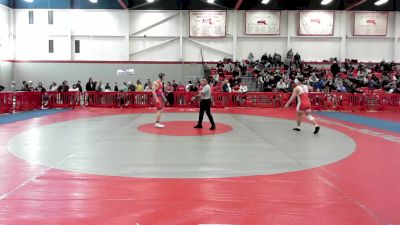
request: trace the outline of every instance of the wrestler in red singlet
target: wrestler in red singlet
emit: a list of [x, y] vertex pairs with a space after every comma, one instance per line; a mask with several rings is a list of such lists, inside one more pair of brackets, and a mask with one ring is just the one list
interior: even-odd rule
[[296, 109], [297, 113], [297, 127], [292, 129], [296, 131], [301, 131], [300, 124], [301, 126], [302, 118], [303, 114], [305, 114], [308, 120], [313, 123], [315, 127], [314, 132], [315, 135], [319, 132], [320, 128], [317, 123], [315, 119], [311, 114], [311, 104], [308, 93], [310, 88], [311, 89], [313, 88], [311, 87], [303, 84], [304, 79], [300, 78], [296, 78], [294, 82], [297, 86], [294, 88], [293, 93], [288, 102], [286, 103], [285, 107], [288, 108], [294, 99], [297, 98], [297, 105]]
[[167, 101], [164, 95], [163, 90], [163, 84], [162, 82], [165, 76], [164, 72], [159, 74], [159, 78], [158, 80], [153, 82], [152, 89], [153, 96], [155, 105], [157, 110], [156, 117], [155, 127], [158, 128], [162, 128], [166, 126], [160, 123], [161, 116], [163, 109], [163, 101]]

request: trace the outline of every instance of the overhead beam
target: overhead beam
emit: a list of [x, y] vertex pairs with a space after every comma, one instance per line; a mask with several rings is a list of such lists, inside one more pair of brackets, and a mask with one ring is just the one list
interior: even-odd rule
[[150, 4], [152, 4], [160, 0], [156, 0], [153, 2], [145, 2], [141, 4], [131, 7], [132, 10], [140, 8], [146, 6]]
[[361, 0], [357, 2], [356, 2], [349, 6], [344, 9], [346, 10], [350, 10], [368, 1], [369, 0]]
[[184, 39], [192, 42], [198, 45], [209, 49], [215, 51], [231, 56], [233, 56], [233, 53], [224, 51], [220, 49], [215, 48], [201, 42], [187, 37], [184, 38]]
[[214, 2], [215, 3], [209, 3], [205, 0], [202, 1], [205, 2], [205, 3], [214, 5], [220, 8], [227, 9], [225, 10], [230, 10], [232, 9], [225, 6]]
[[146, 28], [141, 29], [130, 34], [132, 36], [136, 35], [140, 33], [150, 29], [167, 21], [179, 15], [178, 11], [177, 13], [175, 13], [157, 22], [145, 27]]
[[235, 10], [239, 10], [240, 7], [243, 2], [243, 0], [238, 0], [235, 7]]
[[122, 8], [123, 9], [125, 10], [128, 9], [128, 8], [124, 1], [122, 0], [117, 0], [120, 5]]
[[152, 46], [147, 47], [143, 49], [133, 52], [130, 53], [130, 55], [134, 55], [141, 52], [147, 51], [147, 50], [162, 46], [167, 44], [168, 43], [173, 42], [179, 38], [180, 37], [176, 37], [171, 39], [170, 39], [154, 45]]

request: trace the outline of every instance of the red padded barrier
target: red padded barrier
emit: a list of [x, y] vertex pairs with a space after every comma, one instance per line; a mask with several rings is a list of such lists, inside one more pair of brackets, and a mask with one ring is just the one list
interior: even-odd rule
[[43, 105], [44, 107], [53, 108], [74, 108], [78, 106], [80, 106], [80, 102], [81, 96], [80, 92], [46, 92], [45, 94], [44, 92], [42, 99]]
[[40, 92], [16, 92], [14, 93], [15, 99], [15, 105], [14, 109], [16, 112], [19, 111], [28, 111], [42, 108], [42, 93]]
[[13, 111], [13, 93], [7, 92], [2, 92], [4, 93], [0, 93], [0, 114], [7, 113], [12, 113]]
[[[5, 92], [0, 94], [0, 113], [6, 113], [39, 109], [43, 107], [48, 108], [73, 108], [78, 106], [91, 107], [103, 107], [107, 108], [122, 107], [134, 108], [145, 107], [154, 107], [153, 97], [151, 92], [88, 92], [84, 93], [74, 92], [48, 92], [44, 93], [36, 92], [23, 92], [9, 93]], [[351, 94], [353, 93], [341, 93], [333, 92], [331, 93], [310, 93], [309, 95], [313, 110], [357, 111], [400, 111], [400, 94], [388, 94], [381, 92]], [[242, 106], [249, 107], [278, 108], [282, 108], [291, 96], [291, 93], [275, 92], [261, 92], [237, 93], [213, 92], [213, 107], [217, 108]], [[199, 107], [199, 99], [191, 100], [198, 93], [177, 92], [173, 92], [173, 104], [167, 106], [174, 107]], [[295, 107], [296, 102], [294, 101], [291, 107]]]

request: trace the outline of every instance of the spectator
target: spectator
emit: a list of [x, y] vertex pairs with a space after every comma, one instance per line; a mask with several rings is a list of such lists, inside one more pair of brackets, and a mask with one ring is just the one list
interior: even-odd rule
[[268, 57], [267, 53], [264, 53], [261, 58], [261, 63], [265, 65], [265, 63], [266, 65], [268, 61]]
[[128, 91], [135, 92], [136, 88], [136, 86], [130, 81], [129, 80], [127, 84], [128, 86]]
[[79, 87], [78, 89], [77, 84], [73, 84], [71, 88], [68, 90], [74, 92], [79, 92]]
[[248, 88], [245, 82], [241, 82], [240, 84], [239, 91], [238, 92], [243, 94], [247, 93], [248, 89]]
[[224, 70], [222, 66], [219, 66], [217, 69], [217, 73], [219, 77], [220, 79], [220, 77], [224, 78], [225, 77]]
[[185, 92], [185, 87], [181, 82], [177, 87], [176, 91], [179, 92]]
[[197, 82], [196, 85], [194, 85], [190, 86], [190, 90], [188, 91], [193, 92], [198, 92], [200, 86], [200, 82]]
[[283, 79], [279, 79], [281, 80], [277, 83], [277, 87], [276, 87], [278, 92], [287, 92], [288, 85], [285, 83]]
[[22, 83], [21, 91], [26, 91], [26, 83], [28, 82], [24, 81]]
[[135, 91], [138, 92], [143, 92], [144, 90], [143, 86], [140, 80], [137, 80], [136, 87]]
[[58, 91], [58, 87], [56, 83], [56, 82], [53, 81], [49, 88], [50, 91]]
[[178, 84], [177, 85], [176, 80], [173, 80], [172, 86], [173, 86], [175, 92], [177, 90]]
[[128, 90], [128, 84], [125, 82], [123, 82], [123, 85], [120, 91], [123, 92], [127, 92]]
[[69, 90], [68, 81], [65, 80], [61, 83], [63, 84], [58, 87], [58, 92], [68, 92]]
[[254, 60], [254, 56], [253, 53], [250, 52], [247, 59], [250, 64], [252, 64]]
[[12, 81], [10, 87], [12, 92], [15, 92], [16, 90], [16, 81]]
[[219, 82], [219, 75], [220, 74], [216, 73], [213, 75], [213, 79], [215, 82]]
[[172, 85], [170, 82], [168, 82], [166, 88], [166, 98], [169, 105], [172, 106], [174, 103], [174, 93], [173, 95], [174, 89]]
[[294, 62], [296, 66], [297, 69], [300, 65], [301, 63], [301, 57], [297, 51], [296, 54], [294, 56]]
[[105, 91], [111, 91], [111, 87], [109, 83], [107, 81], [105, 88], [104, 87]]
[[35, 89], [35, 91], [38, 91], [44, 93], [42, 92], [46, 92], [46, 90], [43, 86], [41, 82], [38, 82], [38, 85]]
[[[144, 86], [145, 92], [147, 90], [151, 90], [151, 88], [152, 84], [150, 79], [147, 79], [147, 81]], [[150, 86], [150, 87], [147, 86], [151, 85]]]
[[221, 68], [219, 67], [224, 68], [224, 65], [222, 61], [219, 61], [216, 66], [216, 68]]
[[25, 81], [25, 86], [24, 91], [34, 91], [33, 85], [33, 81], [27, 81], [26, 83]]
[[325, 83], [323, 79], [319, 79], [318, 81], [314, 83], [313, 87], [315, 88], [313, 89], [317, 91], [315, 92], [320, 92], [324, 89]]
[[239, 105], [242, 105], [243, 102], [246, 98], [246, 94], [248, 90], [248, 88], [245, 82], [241, 82], [240, 85], [239, 90], [237, 91], [239, 94], [237, 98], [237, 101]]
[[76, 87], [80, 90], [78, 91], [82, 93], [83, 91], [82, 84], [81, 86], [81, 82], [79, 79], [76, 84]]
[[118, 84], [116, 81], [114, 87], [114, 92], [118, 92], [119, 91]]
[[308, 80], [309, 81], [309, 85], [312, 86], [314, 86], [315, 83], [319, 81], [319, 80], [314, 72], [312, 73], [311, 74], [311, 75]]
[[102, 81], [99, 81], [99, 82], [96, 87], [95, 91], [100, 92], [106, 91], [105, 90], [105, 88], [103, 84], [102, 85]]
[[336, 59], [332, 62], [334, 63], [331, 65], [331, 70], [330, 68], [332, 75], [333, 73], [334, 78], [340, 71], [340, 68]]
[[86, 85], [86, 91], [95, 91], [96, 89], [96, 81], [95, 83], [92, 77], [90, 77], [89, 80]]
[[282, 62], [281, 57], [282, 59], [281, 55], [275, 52], [273, 56], [274, 66], [276, 67], [281, 65], [281, 60]]
[[193, 86], [192, 81], [188, 81], [188, 83], [185, 88], [186, 92], [190, 92], [190, 91], [192, 87]]
[[144, 85], [146, 86], [144, 90], [146, 92], [150, 92], [152, 89], [152, 85], [150, 81], [149, 81]]
[[230, 88], [228, 80], [224, 80], [222, 87], [222, 92], [230, 92]]
[[287, 53], [287, 57], [285, 57], [291, 61], [293, 60], [293, 51], [291, 48]]

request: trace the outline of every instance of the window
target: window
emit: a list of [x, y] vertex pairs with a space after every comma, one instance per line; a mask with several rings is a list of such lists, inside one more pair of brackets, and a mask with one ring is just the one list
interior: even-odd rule
[[48, 11], [48, 24], [53, 24], [53, 11]]
[[29, 11], [29, 24], [34, 24], [34, 12], [33, 11]]
[[49, 53], [54, 53], [54, 40], [49, 40]]
[[80, 40], [75, 40], [75, 53], [80, 53]]

